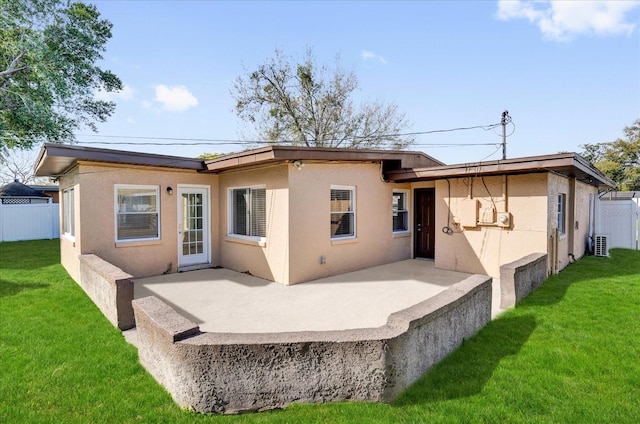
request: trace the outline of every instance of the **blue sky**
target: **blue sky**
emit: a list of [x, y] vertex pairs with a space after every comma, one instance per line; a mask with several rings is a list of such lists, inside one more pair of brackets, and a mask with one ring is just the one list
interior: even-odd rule
[[[107, 123], [99, 125], [97, 137], [87, 130], [78, 132], [79, 142], [161, 142], [167, 145], [150, 146], [90, 144], [94, 146], [194, 157], [203, 152], [230, 152], [244, 149], [240, 145], [172, 146], [175, 141], [128, 139], [113, 136], [238, 140], [245, 125], [233, 113], [234, 102], [230, 92], [234, 79], [271, 57], [276, 47], [292, 57], [302, 56], [307, 46], [312, 48], [319, 62], [333, 67], [337, 54], [343, 67], [354, 71], [359, 80], [357, 100], [395, 102], [412, 124], [410, 131], [427, 131], [498, 123], [503, 110], [508, 110], [516, 127], [509, 125], [508, 158], [580, 150], [580, 144], [611, 141], [622, 136], [623, 127], [640, 118], [640, 2], [617, 2], [579, 1], [505, 2], [488, 1], [334, 2], [95, 1], [102, 16], [113, 23], [113, 37], [108, 43], [103, 65], [116, 73], [127, 87], [119, 94], [105, 96], [117, 101], [117, 111]], [[419, 136], [411, 150], [421, 150], [448, 164], [500, 159], [501, 132], [481, 129]], [[496, 143], [491, 145], [435, 148], [427, 144]]]

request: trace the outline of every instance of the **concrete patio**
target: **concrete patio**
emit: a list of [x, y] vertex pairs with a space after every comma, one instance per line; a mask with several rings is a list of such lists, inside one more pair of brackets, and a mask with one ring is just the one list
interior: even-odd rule
[[[207, 269], [135, 280], [135, 299], [154, 295], [172, 307], [180, 314], [199, 325], [201, 331], [221, 333], [265, 333], [311, 331], [329, 331], [379, 327], [385, 324], [390, 314], [410, 307], [434, 296], [470, 276], [470, 274], [435, 269], [432, 261], [420, 260], [407, 260], [375, 267], [291, 286], [287, 286], [225, 269]], [[499, 313], [500, 291], [499, 281], [493, 281], [492, 317]]]

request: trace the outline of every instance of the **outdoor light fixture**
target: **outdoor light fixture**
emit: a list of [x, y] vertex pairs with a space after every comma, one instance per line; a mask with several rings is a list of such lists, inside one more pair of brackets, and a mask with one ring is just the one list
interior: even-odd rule
[[166, 189], [166, 193], [167, 191], [168, 195], [172, 195], [173, 193], [173, 188], [169, 186]]
[[296, 169], [300, 171], [304, 166], [304, 162], [303, 164], [300, 160], [297, 160], [293, 162], [293, 164], [296, 168]]

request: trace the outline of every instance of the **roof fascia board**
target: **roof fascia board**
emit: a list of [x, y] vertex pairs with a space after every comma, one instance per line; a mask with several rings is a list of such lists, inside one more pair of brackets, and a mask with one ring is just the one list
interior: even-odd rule
[[421, 152], [388, 151], [382, 150], [326, 148], [283, 146], [276, 145], [221, 157], [206, 161], [206, 167], [209, 172], [221, 172], [232, 168], [253, 165], [260, 163], [279, 161], [311, 160], [318, 161], [346, 161], [363, 162], [391, 160], [401, 160], [408, 157], [418, 155], [437, 164], [444, 165], [443, 163]]
[[404, 182], [420, 180], [433, 180], [451, 177], [460, 177], [482, 175], [519, 174], [558, 171], [558, 169], [575, 169], [589, 176], [598, 181], [598, 186], [605, 186], [612, 187], [616, 185], [577, 154], [557, 154], [559, 155], [540, 156], [482, 163], [462, 164], [420, 169], [389, 171], [385, 178], [397, 182]]
[[44, 176], [53, 172], [40, 172], [48, 161], [53, 161], [53, 158], [62, 158], [67, 160], [62, 160], [58, 166], [53, 166], [56, 176], [67, 172], [74, 162], [81, 160], [122, 164], [165, 167], [172, 168], [189, 169], [199, 171], [204, 169], [204, 164], [202, 160], [182, 157], [161, 155], [145, 153], [91, 148], [47, 143], [42, 148], [35, 166], [36, 175]]

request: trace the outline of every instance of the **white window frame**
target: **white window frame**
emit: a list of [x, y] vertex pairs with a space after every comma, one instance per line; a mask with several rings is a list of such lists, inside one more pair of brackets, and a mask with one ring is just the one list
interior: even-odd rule
[[[114, 234], [117, 243], [123, 243], [147, 241], [156, 241], [161, 239], [161, 221], [160, 198], [160, 186], [156, 185], [142, 185], [120, 184], [116, 184], [114, 187]], [[126, 238], [120, 239], [118, 229], [119, 206], [118, 201], [118, 194], [120, 189], [128, 189], [151, 190], [155, 191], [156, 199], [156, 203], [157, 225], [157, 235], [155, 236], [132, 238]]]
[[357, 239], [357, 227], [356, 188], [355, 186], [331, 185], [330, 188], [331, 191], [336, 190], [343, 190], [351, 192], [351, 201], [352, 211], [332, 211], [330, 206], [330, 227], [331, 225], [331, 216], [335, 213], [349, 213], [353, 215], [353, 234], [343, 235], [338, 235], [330, 234], [331, 240], [340, 240]]
[[558, 232], [562, 235], [566, 233], [566, 194], [560, 193], [557, 197], [557, 218]]
[[404, 223], [406, 227], [403, 229], [395, 229], [393, 219], [395, 211], [393, 209], [393, 197], [392, 200], [392, 232], [397, 234], [401, 233], [405, 233], [409, 232], [409, 191], [402, 189], [394, 189], [392, 192], [392, 197], [399, 194], [403, 196], [404, 204], [404, 209], [398, 210], [398, 212], [405, 214], [406, 218]]
[[[227, 237], [259, 242], [260, 243], [266, 243], [267, 228], [266, 188], [265, 184], [257, 186], [246, 186], [232, 187], [228, 188], [227, 203]], [[253, 190], [265, 190], [265, 209], [264, 213], [265, 231], [265, 236], [258, 236], [239, 234], [234, 232], [235, 223], [234, 200], [234, 192], [238, 190], [249, 190], [249, 196], [252, 196]], [[251, 200], [249, 200], [247, 210], [247, 225], [250, 226], [251, 220], [251, 215], [253, 212], [251, 209]]]
[[75, 187], [71, 187], [63, 190], [63, 235], [68, 238], [74, 240], [75, 238]]

